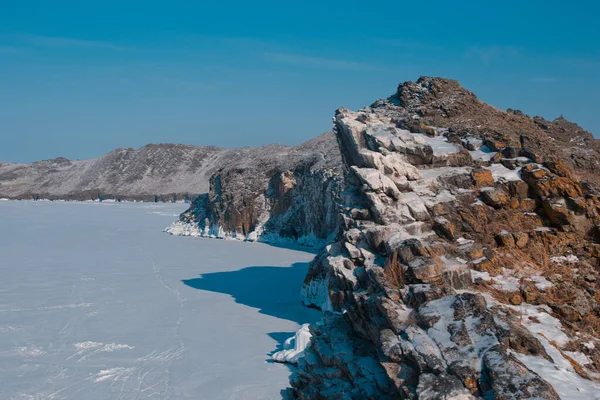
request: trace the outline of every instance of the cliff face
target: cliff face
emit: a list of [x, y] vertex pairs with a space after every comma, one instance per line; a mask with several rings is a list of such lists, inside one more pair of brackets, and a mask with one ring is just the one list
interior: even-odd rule
[[291, 147], [273, 145], [260, 148], [241, 149], [235, 161], [219, 169], [210, 177], [210, 190], [194, 201], [189, 210], [182, 214], [180, 221], [167, 228], [167, 232], [177, 235], [185, 235], [241, 239], [239, 240], [293, 241], [303, 244], [318, 247], [330, 242], [334, 236], [340, 221], [339, 196], [342, 186], [340, 156], [333, 133], [329, 132], [299, 146]]
[[337, 110], [333, 126], [342, 155], [346, 188], [340, 200], [343, 206], [342, 227], [337, 238], [314, 259], [302, 289], [304, 303], [324, 310], [322, 322], [310, 327], [312, 338], [291, 379], [290, 396], [302, 399], [384, 399], [388, 398], [427, 399], [559, 399], [595, 398], [600, 387], [593, 379], [600, 373], [600, 305], [599, 301], [600, 203], [596, 190], [598, 183], [598, 142], [580, 128], [561, 119], [550, 122], [514, 111], [502, 112], [484, 104], [454, 81], [422, 77], [418, 82], [401, 84], [394, 96], [359, 111]]

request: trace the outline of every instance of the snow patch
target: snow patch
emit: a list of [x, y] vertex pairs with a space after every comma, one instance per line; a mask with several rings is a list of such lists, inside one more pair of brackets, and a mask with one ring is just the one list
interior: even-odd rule
[[555, 361], [553, 363], [543, 358], [529, 355], [525, 355], [513, 352], [513, 355], [526, 365], [525, 366], [539, 375], [552, 385], [562, 399], [577, 400], [581, 400], [600, 399], [600, 384], [591, 381], [583, 378], [576, 373], [569, 361], [564, 358], [561, 353], [542, 336], [538, 334], [538, 338], [548, 354]]
[[67, 358], [68, 360], [79, 356], [78, 362], [85, 360], [94, 355], [100, 353], [109, 353], [117, 350], [126, 349], [133, 349], [136, 347], [124, 344], [110, 343], [106, 344], [99, 342], [87, 341], [83, 342], [75, 343], [74, 346], [78, 351], [74, 354]]
[[493, 179], [496, 182], [504, 180], [505, 181], [516, 181], [521, 180], [520, 173], [521, 167], [514, 170], [508, 169], [504, 165], [500, 164], [493, 164], [489, 166], [484, 168], [491, 171]]
[[579, 262], [579, 260], [577, 256], [573, 255], [568, 255], [566, 256], [558, 256], [552, 257], [551, 256], [550, 261], [557, 263], [575, 263]]
[[134, 368], [116, 367], [117, 368], [112, 368], [100, 371], [96, 376], [95, 383], [99, 383], [107, 380], [112, 382], [119, 381], [123, 381], [128, 379], [130, 375], [131, 375], [135, 372]]
[[24, 346], [26, 347], [21, 347], [17, 348], [17, 352], [22, 356], [27, 357], [37, 357], [46, 354], [46, 352], [39, 348], [35, 346]]
[[431, 146], [434, 155], [438, 156], [450, 154], [459, 152], [459, 148], [454, 144], [449, 142], [445, 137], [441, 136], [430, 137], [423, 134], [411, 133], [416, 140], [420, 140], [425, 143]]
[[283, 350], [275, 353], [271, 356], [272, 360], [279, 362], [296, 364], [300, 358], [304, 357], [304, 351], [310, 343], [312, 336], [309, 328], [310, 324], [303, 324], [293, 337], [287, 339], [284, 344]]

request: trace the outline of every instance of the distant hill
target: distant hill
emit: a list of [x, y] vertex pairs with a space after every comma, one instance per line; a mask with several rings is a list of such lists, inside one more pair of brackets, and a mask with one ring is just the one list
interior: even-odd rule
[[[150, 144], [138, 149], [129, 148], [116, 150], [97, 158], [86, 160], [70, 160], [61, 157], [27, 164], [11, 163], [0, 163], [0, 198], [19, 199], [60, 199], [71, 200], [114, 199], [126, 200], [161, 201], [191, 199], [209, 190], [209, 177], [222, 168], [230, 168], [236, 165], [257, 162], [279, 156], [284, 157], [291, 152], [297, 157], [314, 157], [314, 150], [309, 143], [322, 143], [314, 140], [298, 146], [269, 145], [260, 147], [249, 147], [230, 149], [209, 146], [195, 146], [175, 144]], [[335, 142], [333, 135], [329, 133], [324, 140]]]

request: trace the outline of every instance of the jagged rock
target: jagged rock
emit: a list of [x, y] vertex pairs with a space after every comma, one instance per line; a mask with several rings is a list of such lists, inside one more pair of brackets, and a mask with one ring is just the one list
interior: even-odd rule
[[[334, 139], [331, 134], [326, 134], [296, 147], [272, 146], [239, 150], [238, 156], [243, 158], [227, 164], [210, 177], [210, 191], [195, 200], [189, 209], [180, 218], [181, 222], [196, 228], [190, 231], [200, 236], [226, 237], [252, 241], [257, 240], [271, 241], [284, 240], [293, 240], [309, 246], [319, 247], [331, 240], [341, 223], [338, 198], [342, 188], [340, 156]], [[170, 231], [175, 234], [178, 227], [174, 226]]]
[[501, 208], [509, 203], [510, 199], [508, 195], [504, 190], [497, 188], [492, 188], [481, 191], [481, 198], [484, 203], [491, 206], [495, 208]]
[[[593, 193], [596, 180], [588, 161], [574, 168], [587, 180], [581, 185], [568, 170], [578, 164], [571, 159], [561, 164], [541, 146], [549, 131], [557, 133], [560, 128], [572, 138], [584, 137], [595, 148], [584, 133], [571, 135], [577, 128], [560, 121], [548, 123], [514, 112], [505, 113], [485, 105], [453, 80], [425, 78], [401, 85], [395, 95], [356, 112], [339, 108], [334, 118], [334, 129], [344, 166], [344, 192], [335, 175], [325, 175], [319, 163], [271, 170], [266, 190], [244, 190], [253, 194], [240, 205], [233, 172], [216, 174], [210, 193], [197, 201], [199, 212], [194, 217], [211, 221], [235, 204], [241, 234], [255, 226], [274, 227], [279, 234], [290, 227], [308, 226], [312, 231], [320, 219], [338, 210], [338, 233], [312, 262], [302, 289], [303, 304], [324, 309], [323, 320], [311, 328], [313, 338], [291, 379], [290, 396], [303, 399], [330, 398], [501, 398], [559, 398], [550, 384], [531, 370], [531, 360], [564, 363], [563, 353], [549, 355], [541, 331], [530, 329], [536, 315], [518, 315], [517, 308], [526, 314], [534, 302], [542, 308], [536, 311], [546, 319], [560, 317], [565, 335], [583, 327], [583, 316], [598, 315], [600, 299], [591, 295], [597, 288], [594, 254], [600, 253], [590, 242], [600, 238], [600, 203]], [[549, 256], [566, 254], [567, 249], [581, 257], [581, 275], [570, 276], [562, 266], [551, 276], [522, 275], [551, 271]], [[549, 227], [553, 219], [560, 229]], [[551, 149], [557, 154], [565, 153], [559, 148]], [[323, 197], [336, 192], [335, 198]]]
[[[536, 262], [547, 263], [547, 254], [560, 254], [569, 246], [575, 246], [584, 229], [561, 232], [549, 228], [544, 203], [557, 204], [564, 200], [570, 228], [582, 216], [587, 224], [600, 209], [584, 201], [582, 188], [563, 171], [558, 175], [531, 162], [543, 162], [547, 155], [536, 155], [540, 146], [514, 129], [516, 121], [528, 117], [518, 113], [503, 115], [483, 104], [452, 80], [421, 78], [418, 82], [400, 85], [396, 95], [355, 113], [345, 109], [337, 110], [334, 127], [348, 174], [346, 180], [352, 193], [344, 227], [347, 233], [337, 243], [344, 246], [354, 281], [344, 273], [337, 255], [324, 252], [318, 257], [322, 272], [317, 279], [306, 279], [305, 288], [325, 277], [327, 290], [322, 292], [334, 309], [342, 312], [354, 347], [375, 349], [372, 360], [385, 371], [385, 381], [395, 389], [399, 398], [488, 398], [509, 399], [528, 398], [557, 399], [558, 395], [551, 385], [521, 362], [514, 354], [520, 354], [553, 362], [536, 332], [530, 331], [510, 304], [529, 305], [522, 302], [550, 305], [557, 313], [571, 311], [564, 319], [579, 323], [575, 317], [590, 309], [586, 295], [570, 296], [567, 304], [550, 304], [537, 284], [558, 284], [558, 280], [534, 282], [512, 277], [519, 285], [504, 295], [504, 303], [491, 299], [503, 282], [506, 265], [518, 272], [519, 265], [534, 268]], [[317, 398], [309, 384], [322, 385], [322, 374], [307, 366], [300, 371], [306, 379], [301, 383], [291, 382], [299, 398]], [[471, 157], [484, 143], [489, 150], [502, 152], [490, 158], [505, 165], [474, 169], [476, 165], [487, 165]], [[342, 365], [332, 366], [330, 355], [320, 343], [316, 345], [335, 379], [348, 375]], [[335, 386], [343, 389], [350, 399], [359, 398], [360, 384], [344, 379]], [[373, 396], [384, 398], [390, 394], [387, 387], [372, 377], [365, 387], [376, 388]], [[469, 112], [486, 112], [486, 118], [474, 117], [479, 123], [490, 122], [508, 130], [482, 128], [472, 123]], [[467, 129], [477, 135], [462, 151], [453, 144]], [[404, 169], [400, 171], [384, 164], [390, 157], [400, 157]], [[405, 174], [404, 162], [417, 166], [419, 174], [409, 180]], [[365, 260], [358, 259], [353, 246], [359, 249]], [[366, 204], [370, 212], [360, 213], [352, 210], [363, 210]], [[472, 276], [469, 267], [481, 272]], [[511, 173], [506, 167], [523, 169]], [[452, 129], [432, 128], [438, 124]]]
[[414, 260], [408, 264], [408, 269], [412, 277], [412, 281], [415, 283], [427, 283], [434, 282], [439, 280], [443, 271], [443, 266], [441, 262], [431, 257], [422, 257]]
[[377, 193], [382, 193], [396, 200], [400, 198], [400, 193], [393, 181], [385, 175], [377, 170], [370, 168], [359, 168], [353, 165], [352, 169], [363, 183], [368, 187], [370, 191]]
[[529, 240], [529, 236], [527, 233], [523, 232], [517, 232], [512, 234], [514, 238], [516, 246], [519, 248], [523, 248], [527, 245]]
[[483, 360], [492, 384], [493, 395], [495, 399], [503, 400], [526, 399], [536, 399], [559, 400], [560, 398], [552, 386], [551, 386], [537, 375], [526, 368], [515, 359], [505, 354], [496, 346], [485, 353]]
[[516, 243], [515, 244], [515, 239], [513, 235], [508, 232], [504, 231], [501, 231], [496, 237], [497, 241], [500, 246], [509, 247], [514, 247]]
[[456, 229], [452, 223], [443, 217], [435, 218], [433, 227], [439, 235], [445, 237], [449, 240], [454, 240], [456, 239], [455, 235]]

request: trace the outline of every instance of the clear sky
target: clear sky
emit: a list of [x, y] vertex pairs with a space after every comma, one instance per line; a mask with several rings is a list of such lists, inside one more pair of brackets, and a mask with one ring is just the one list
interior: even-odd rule
[[74, 159], [96, 157], [117, 147], [139, 147], [145, 144], [169, 142], [230, 147], [271, 143], [297, 144], [330, 129], [334, 110], [341, 106], [357, 108], [393, 93], [399, 81], [415, 80], [421, 75], [455, 78], [483, 100], [501, 108], [513, 108], [552, 119], [562, 114], [598, 135], [600, 131], [600, 7], [596, 1], [424, 1], [246, 1], [60, 1], [0, 0], [0, 160], [25, 162], [62, 156]]

